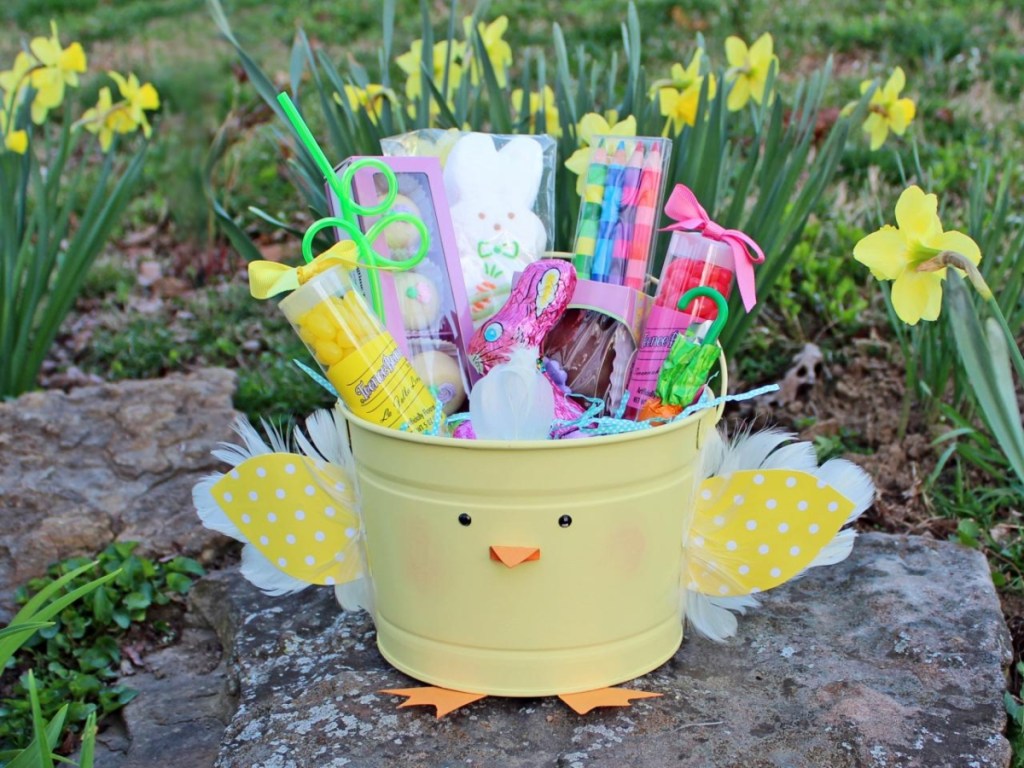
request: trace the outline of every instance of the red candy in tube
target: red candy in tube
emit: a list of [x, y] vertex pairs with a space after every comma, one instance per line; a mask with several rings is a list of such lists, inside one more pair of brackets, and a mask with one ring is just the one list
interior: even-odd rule
[[[692, 288], [703, 286], [713, 288], [728, 300], [734, 280], [733, 257], [732, 249], [725, 243], [708, 239], [697, 232], [673, 232], [655, 299], [655, 306], [675, 309], [680, 298]], [[701, 298], [692, 303], [687, 312], [700, 321], [713, 320], [717, 317], [716, 304], [709, 299]]]

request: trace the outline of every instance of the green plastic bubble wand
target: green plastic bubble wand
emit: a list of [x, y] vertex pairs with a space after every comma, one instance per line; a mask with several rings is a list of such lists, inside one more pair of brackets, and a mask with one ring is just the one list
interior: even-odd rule
[[[287, 93], [279, 93], [278, 101], [302, 144], [310, 154], [338, 200], [340, 216], [320, 218], [305, 231], [302, 243], [302, 254], [307, 264], [314, 260], [313, 243], [316, 235], [325, 228], [335, 227], [343, 231], [357, 245], [360, 265], [367, 269], [367, 279], [373, 311], [383, 322], [384, 316], [380, 282], [375, 270], [402, 271], [410, 269], [423, 260], [430, 247], [429, 233], [423, 221], [410, 213], [388, 213], [398, 195], [398, 183], [394, 172], [380, 158], [364, 158], [349, 165], [339, 179], [330, 163]], [[387, 226], [402, 222], [410, 224], [419, 232], [420, 244], [415, 254], [407, 259], [397, 260], [384, 257], [374, 250], [373, 244]], [[356, 202], [351, 192], [355, 174], [369, 167], [384, 176], [387, 188], [383, 200], [372, 206], [363, 206]], [[364, 235], [359, 226], [359, 216], [381, 216]]]

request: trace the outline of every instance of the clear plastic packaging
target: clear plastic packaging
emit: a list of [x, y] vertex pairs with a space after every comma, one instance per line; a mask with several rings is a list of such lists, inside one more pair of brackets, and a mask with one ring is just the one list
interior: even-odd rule
[[[375, 270], [380, 287], [384, 323], [414, 367], [450, 415], [465, 406], [465, 395], [478, 375], [469, 363], [465, 349], [472, 332], [472, 322], [450, 221], [445, 214], [448, 208], [438, 163], [434, 158], [381, 158], [394, 173], [397, 192], [394, 202], [385, 215], [400, 213], [410, 214], [423, 221], [428, 241], [424, 258], [410, 269], [403, 271]], [[396, 222], [385, 227], [371, 246], [382, 258], [398, 262], [410, 259], [418, 253], [422, 242], [419, 231], [408, 223]], [[383, 173], [365, 167], [354, 174], [352, 193], [354, 200], [363, 207], [374, 208], [387, 197], [388, 182]], [[371, 276], [365, 268], [354, 273], [360, 288], [366, 293]], [[380, 216], [359, 216], [359, 229], [365, 233], [379, 220]], [[358, 162], [361, 158], [351, 158], [335, 170], [340, 176], [350, 162]], [[337, 211], [337, 201], [329, 187], [328, 191], [331, 207]]]
[[[404, 157], [437, 157], [443, 170], [451, 152], [458, 140], [469, 133], [465, 131], [436, 129], [421, 129], [381, 139], [382, 152], [385, 156]], [[555, 177], [557, 161], [557, 141], [547, 134], [525, 136], [537, 143], [542, 151], [543, 163], [539, 191], [531, 210], [542, 220], [546, 233], [545, 250], [552, 250], [554, 246], [555, 202]], [[499, 153], [514, 139], [520, 139], [522, 135], [488, 134]]]
[[334, 267], [309, 280], [281, 301], [279, 306], [299, 336], [313, 355], [340, 398], [353, 413], [368, 421], [390, 428], [424, 432], [433, 429], [437, 410], [437, 401], [398, 347], [394, 339], [370, 310], [359, 291], [355, 289], [345, 268]]
[[695, 340], [702, 340], [719, 314], [715, 302], [707, 298], [699, 298], [680, 308], [679, 301], [687, 291], [700, 286], [713, 288], [727, 298], [733, 281], [732, 252], [728, 244], [707, 238], [696, 232], [673, 232], [669, 253], [663, 266], [654, 302], [648, 315], [629, 381], [630, 398], [626, 413], [630, 419], [636, 415], [647, 400], [654, 395], [659, 372], [677, 336], [695, 325]]
[[597, 136], [591, 148], [591, 158], [585, 174], [586, 184], [578, 215], [573, 262], [580, 279], [619, 285], [643, 291], [647, 281], [647, 269], [656, 248], [658, 222], [661, 210], [672, 145], [668, 139], [649, 137], [628, 138], [612, 136]]
[[[655, 306], [676, 310], [679, 299], [689, 290], [702, 286], [712, 288], [728, 300], [734, 281], [734, 255], [728, 244], [705, 237], [701, 233], [676, 231], [672, 233], [655, 298]], [[718, 315], [715, 302], [705, 297], [692, 302], [686, 312], [700, 321], [714, 320]]]

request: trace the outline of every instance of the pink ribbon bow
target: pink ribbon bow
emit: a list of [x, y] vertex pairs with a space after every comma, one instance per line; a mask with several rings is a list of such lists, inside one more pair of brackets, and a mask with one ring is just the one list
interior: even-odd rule
[[756, 303], [753, 265], [764, 262], [764, 253], [755, 241], [743, 232], [724, 228], [712, 221], [691, 190], [683, 184], [676, 184], [665, 205], [665, 214], [676, 221], [661, 231], [695, 231], [710, 239], [726, 243], [732, 249], [734, 267], [738, 288], [746, 310], [748, 313]]

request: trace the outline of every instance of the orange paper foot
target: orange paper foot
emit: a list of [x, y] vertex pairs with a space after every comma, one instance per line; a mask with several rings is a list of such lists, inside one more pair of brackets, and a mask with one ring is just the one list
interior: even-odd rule
[[486, 697], [486, 694], [476, 694], [435, 687], [415, 687], [414, 688], [381, 690], [382, 693], [406, 697], [406, 701], [399, 705], [399, 708], [414, 706], [435, 706], [437, 719], [461, 707]]
[[643, 698], [659, 697], [664, 694], [659, 693], [618, 688], [604, 688], [580, 693], [558, 695], [561, 700], [580, 715], [585, 715], [593, 709], [598, 707], [621, 706], [630, 706], [631, 700]]

